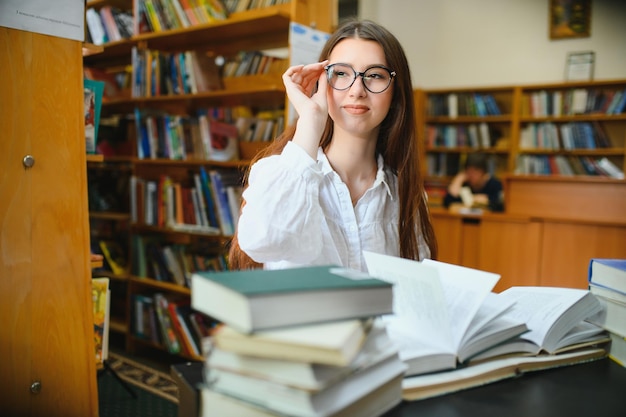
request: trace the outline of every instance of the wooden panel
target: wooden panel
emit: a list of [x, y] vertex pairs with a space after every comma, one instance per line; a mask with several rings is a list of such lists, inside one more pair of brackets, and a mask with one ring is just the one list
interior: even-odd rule
[[[87, 206], [85, 146], [83, 119], [81, 43], [74, 41], [0, 27], [0, 56], [4, 57], [0, 72], [0, 123], [4, 135], [0, 145], [2, 173], [0, 177], [0, 246], [2, 254], [0, 261], [0, 316], [4, 322], [0, 329], [0, 356], [4, 359], [0, 371], [0, 381], [11, 382], [3, 386], [0, 408], [6, 415], [96, 416], [98, 412], [91, 292]], [[31, 169], [23, 168], [22, 159], [27, 154], [34, 155], [35, 163]], [[29, 387], [33, 381], [41, 381], [41, 392], [32, 394]]]
[[545, 218], [580, 220], [596, 222], [607, 222], [626, 223], [626, 182], [604, 178], [589, 178], [521, 177], [506, 177], [505, 183], [506, 213]]
[[459, 216], [455, 216], [444, 213], [440, 213], [433, 211], [431, 217], [437, 240], [439, 253], [438, 260], [444, 262], [455, 264], [460, 264], [461, 258], [461, 220]]
[[544, 227], [544, 234], [542, 243], [543, 255], [540, 272], [541, 285], [550, 286], [562, 286], [578, 288], [587, 288], [587, 271], [591, 257], [626, 258], [626, 226], [617, 227], [597, 225], [554, 222], [545, 222]]
[[461, 222], [462, 223], [461, 230], [461, 257], [460, 264], [470, 268], [479, 268], [480, 248], [480, 218], [463, 218]]
[[476, 268], [500, 274], [501, 278], [494, 290], [498, 292], [515, 285], [539, 285], [539, 268], [541, 256], [540, 239], [542, 228], [541, 223], [522, 219], [500, 218], [485, 218], [481, 223], [479, 243], [480, 260]]

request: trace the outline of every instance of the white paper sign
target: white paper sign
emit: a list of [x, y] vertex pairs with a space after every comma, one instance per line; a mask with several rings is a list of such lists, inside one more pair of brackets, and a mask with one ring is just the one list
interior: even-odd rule
[[[299, 65], [303, 65], [318, 62], [321, 51], [331, 34], [316, 29], [293, 22], [291, 22], [289, 38], [290, 50], [290, 66]], [[290, 102], [288, 112], [288, 123], [292, 124], [296, 116], [295, 110]]]
[[82, 41], [84, 40], [84, 28], [85, 4], [84, 0], [0, 0], [0, 26], [37, 33]]

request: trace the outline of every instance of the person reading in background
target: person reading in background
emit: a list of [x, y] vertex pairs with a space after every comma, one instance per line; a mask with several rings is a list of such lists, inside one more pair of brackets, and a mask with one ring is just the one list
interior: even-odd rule
[[501, 181], [489, 173], [487, 155], [483, 153], [477, 152], [468, 155], [465, 164], [465, 168], [455, 176], [449, 185], [443, 203], [446, 208], [449, 208], [458, 202], [467, 207], [479, 207], [486, 208], [492, 211], [503, 211], [503, 187]]
[[399, 41], [387, 30], [374, 22], [352, 20], [341, 25], [323, 47], [319, 62], [289, 67], [282, 77], [288, 97], [298, 115], [298, 120], [254, 159], [247, 175], [237, 232], [231, 244], [229, 259], [231, 269], [245, 269], [263, 266], [267, 269], [334, 264], [367, 272], [362, 250], [419, 260], [437, 255], [437, 247], [420, 172], [414, 115], [413, 91], [407, 59]]

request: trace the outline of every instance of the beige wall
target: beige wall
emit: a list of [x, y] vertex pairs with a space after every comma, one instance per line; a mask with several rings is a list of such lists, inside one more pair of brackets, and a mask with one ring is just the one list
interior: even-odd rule
[[371, 19], [382, 24], [392, 31], [402, 42], [410, 61], [413, 85], [422, 88], [524, 84], [564, 81], [565, 63], [568, 52], [586, 51], [590, 50], [596, 53], [595, 80], [626, 78], [626, 0], [592, 0], [591, 38], [550, 40], [548, 34], [548, 0], [359, 0], [359, 17]]

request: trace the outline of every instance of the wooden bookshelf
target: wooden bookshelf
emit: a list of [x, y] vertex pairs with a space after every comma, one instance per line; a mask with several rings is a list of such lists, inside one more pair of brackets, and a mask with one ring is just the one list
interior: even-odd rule
[[[117, 158], [130, 165], [129, 176], [133, 178], [133, 183], [159, 182], [166, 176], [183, 187], [190, 187], [202, 166], [206, 171], [217, 170], [240, 177], [254, 155], [268, 143], [256, 142], [239, 143], [239, 159], [226, 162], [212, 161], [196, 157], [178, 159], [142, 157], [138, 151], [135, 111], [141, 114], [153, 112], [175, 116], [196, 115], [199, 109], [247, 106], [253, 113], [272, 112], [281, 113], [287, 121], [286, 96], [280, 72], [232, 77], [222, 77], [223, 88], [199, 93], [133, 95], [129, 91], [117, 97], [103, 100], [102, 118], [122, 116], [131, 121], [125, 134], [127, 143], [125, 157], [105, 156], [102, 164], [90, 163], [90, 170], [102, 170], [102, 165], [114, 165]], [[181, 28], [136, 34], [130, 38], [104, 44], [100, 53], [84, 57], [84, 65], [113, 72], [123, 70], [132, 64], [131, 56], [134, 48], [140, 51], [158, 51], [166, 54], [194, 50], [231, 59], [241, 52], [280, 48], [288, 50], [290, 25], [296, 23], [314, 27], [319, 30], [331, 32], [337, 24], [337, 6], [335, 0], [311, 1], [290, 0], [283, 4], [231, 13], [227, 19]], [[134, 322], [136, 296], [145, 295], [150, 297], [160, 293], [177, 300], [189, 300], [190, 292], [188, 286], [158, 279], [153, 267], [137, 260], [143, 257], [138, 254], [141, 242], [159, 243], [160, 247], [184, 248], [201, 257], [201, 262], [208, 262], [209, 257], [223, 257], [233, 236], [197, 231], [178, 230], [165, 223], [146, 221], [144, 193], [130, 188], [131, 201], [139, 200], [139, 211], [133, 211], [131, 206], [125, 214], [114, 211], [90, 211], [91, 222], [128, 223], [129, 275], [120, 279], [126, 289], [123, 294], [125, 311], [116, 315], [126, 319], [111, 329], [124, 334], [126, 349], [135, 352], [147, 349], [167, 350], [164, 345], [138, 336], [135, 331], [138, 324]], [[97, 9], [111, 5], [132, 11], [133, 1], [94, 1], [86, 4]], [[181, 353], [184, 358], [195, 360], [203, 359]]]
[[[419, 141], [424, 150], [422, 165], [435, 204], [440, 203], [440, 196], [451, 179], [459, 170], [467, 153], [479, 150], [488, 154], [492, 162], [491, 172], [500, 177], [513, 174], [518, 175], [567, 176], [584, 182], [587, 177], [609, 178], [594, 166], [603, 158], [623, 173], [626, 168], [626, 114], [624, 107], [614, 112], [607, 112], [610, 104], [620, 93], [626, 95], [626, 80], [595, 81], [425, 90], [416, 90], [415, 95], [418, 106]], [[475, 102], [477, 97], [493, 97], [500, 114], [477, 113]], [[586, 137], [588, 143], [565, 141], [566, 132], [578, 132], [578, 137]], [[490, 133], [490, 140], [483, 141], [480, 125]], [[580, 164], [591, 160], [595, 173]], [[472, 126], [479, 138], [472, 141], [470, 131]], [[574, 96], [581, 106], [574, 110]], [[559, 169], [559, 164], [567, 164], [568, 169]]]
[[[548, 285], [587, 288], [587, 267], [591, 257], [626, 258], [626, 180], [580, 171], [568, 175], [561, 171], [554, 172], [554, 160], [607, 159], [623, 173], [626, 168], [626, 114], [623, 109], [616, 112], [606, 112], [611, 100], [601, 103], [602, 98], [613, 97], [619, 92], [626, 94], [626, 80], [606, 80], [602, 81], [425, 90], [415, 90], [418, 109], [419, 141], [425, 152], [422, 163], [434, 226], [440, 249], [440, 260], [498, 273], [502, 276], [497, 286], [498, 291], [514, 285]], [[477, 150], [487, 153], [493, 160], [493, 172], [504, 182], [505, 213], [462, 214], [440, 208], [446, 189], [453, 176], [460, 168], [465, 154]], [[455, 111], [448, 108], [450, 102], [459, 104], [462, 96], [492, 95], [500, 108], [501, 115], [466, 114], [458, 107]], [[457, 141], [459, 129], [478, 124], [499, 129], [502, 135], [487, 146], [468, 146], [467, 142]], [[586, 124], [593, 126], [591, 140], [566, 147], [563, 138], [563, 131], [570, 127], [578, 127]], [[581, 104], [577, 110], [571, 109], [575, 93]], [[556, 141], [547, 140], [546, 132], [556, 132]], [[446, 138], [446, 129], [455, 132]], [[604, 142], [597, 136], [603, 132]]]

